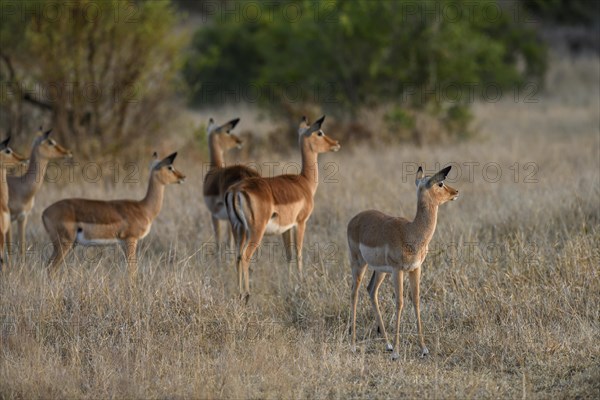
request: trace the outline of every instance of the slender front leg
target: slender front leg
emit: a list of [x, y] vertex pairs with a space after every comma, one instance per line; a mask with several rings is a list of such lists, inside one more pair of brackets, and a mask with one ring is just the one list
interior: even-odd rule
[[220, 259], [221, 242], [220, 221], [214, 216], [211, 217], [215, 240], [216, 246], [219, 259]]
[[59, 264], [63, 261], [73, 246], [74, 241], [70, 240], [57, 238], [53, 238], [53, 252], [49, 260], [47, 270], [48, 275], [51, 279], [55, 275]]
[[400, 329], [400, 323], [401, 315], [403, 307], [403, 270], [394, 269], [392, 274], [392, 278], [394, 285], [396, 300], [396, 328], [394, 344], [394, 350], [392, 354], [392, 359], [395, 360], [399, 358]]
[[421, 357], [424, 357], [429, 354], [429, 351], [425, 345], [422, 329], [421, 319], [420, 314], [420, 285], [421, 269], [420, 267], [415, 270], [409, 273], [409, 280], [411, 288], [411, 296], [414, 308], [417, 323], [417, 327], [419, 339], [421, 350]]
[[389, 341], [384, 322], [380, 311], [378, 299], [378, 294], [379, 288], [383, 282], [386, 276], [385, 273], [374, 272], [372, 279], [372, 285], [369, 291], [369, 295], [371, 299], [373, 307], [375, 311], [377, 320], [378, 327], [380, 331], [383, 335], [386, 343], [386, 351], [392, 351], [393, 349], [392, 345]]
[[306, 225], [306, 221], [298, 223], [296, 230], [296, 235], [295, 244], [296, 256], [300, 278], [302, 279], [303, 267], [302, 255], [303, 241]]
[[5, 236], [0, 230], [0, 271], [4, 271], [7, 266], [7, 262], [5, 260]]
[[292, 274], [293, 248], [294, 245], [293, 240], [293, 228], [292, 228], [282, 234], [283, 243], [284, 245], [284, 249], [288, 266], [288, 283], [292, 281], [290, 279]]
[[6, 233], [6, 241], [7, 257], [7, 261], [8, 263], [8, 259], [11, 257], [12, 253], [12, 235], [11, 230], [12, 220], [9, 224], [8, 229]]
[[18, 225], [18, 230], [19, 238], [20, 242], [19, 245], [21, 260], [24, 260], [26, 248], [26, 244], [25, 240], [26, 234], [25, 230], [27, 222], [28, 217], [27, 215], [23, 215], [19, 217], [17, 221]]
[[138, 243], [137, 239], [126, 239], [124, 242], [125, 251], [127, 262], [128, 268], [128, 272], [130, 283], [134, 281], [137, 275], [138, 266], [138, 262], [136, 254], [137, 244]]
[[352, 351], [355, 352], [356, 350], [356, 316], [358, 300], [358, 294], [360, 285], [365, 274], [367, 270], [367, 265], [364, 260], [360, 260], [355, 255], [351, 254], [352, 284], [352, 297], [351, 301], [352, 323]]

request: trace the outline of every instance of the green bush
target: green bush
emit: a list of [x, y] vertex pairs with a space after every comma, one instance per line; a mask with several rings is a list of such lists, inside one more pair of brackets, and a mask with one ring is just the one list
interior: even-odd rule
[[[465, 96], [448, 106], [449, 100], [440, 95], [440, 90], [450, 85], [463, 92], [492, 83], [504, 88], [541, 78], [545, 70], [546, 57], [545, 48], [533, 31], [492, 0], [464, 1], [417, 2], [413, 0], [379, 1], [366, 0], [317, 2], [307, 0], [266, 2], [238, 2], [237, 13], [221, 14], [196, 32], [192, 46], [192, 51], [183, 68], [192, 103], [199, 105], [223, 101], [254, 101], [280, 115], [309, 103], [317, 103], [324, 111], [351, 121], [360, 109], [390, 103], [417, 110], [437, 110], [440, 118], [446, 118], [446, 109], [465, 110], [476, 99]], [[262, 9], [261, 17], [244, 18], [245, 7]], [[464, 130], [462, 124], [450, 123], [449, 127]], [[461, 18], [451, 15], [452, 10], [461, 10]], [[447, 117], [454, 120], [456, 110]], [[262, 95], [250, 96], [259, 91]], [[292, 10], [302, 10], [300, 15]], [[522, 60], [524, 68], [518, 67]]]

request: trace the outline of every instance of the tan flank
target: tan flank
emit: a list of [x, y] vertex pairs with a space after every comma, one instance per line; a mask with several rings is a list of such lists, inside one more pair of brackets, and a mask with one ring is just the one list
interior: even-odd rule
[[[428, 350], [424, 342], [421, 324], [419, 302], [419, 293], [421, 266], [427, 254], [429, 243], [435, 231], [437, 219], [438, 206], [450, 200], [455, 200], [458, 196], [458, 191], [443, 182], [452, 167], [446, 167], [431, 177], [423, 177], [423, 169], [419, 167], [416, 178], [417, 194], [417, 212], [413, 222], [403, 218], [390, 216], [375, 210], [364, 211], [352, 218], [348, 225], [347, 233], [352, 273], [352, 346], [354, 351], [356, 344], [356, 313], [359, 286], [369, 266], [375, 271], [367, 288], [376, 314], [379, 328], [383, 333], [386, 343], [386, 350], [393, 351], [392, 358], [397, 360], [399, 348], [400, 319], [403, 306], [403, 273], [408, 272], [422, 356], [428, 355]], [[388, 272], [392, 274], [396, 301], [396, 330], [394, 346], [390, 344], [379, 308], [378, 290]]]
[[[34, 205], [36, 194], [40, 188], [44, 180], [46, 169], [50, 160], [55, 159], [72, 157], [71, 152], [60, 145], [50, 137], [52, 129], [42, 133], [40, 126], [40, 135], [34, 140], [29, 161], [29, 165], [26, 173], [21, 176], [8, 176], [7, 179], [9, 190], [9, 205], [11, 216], [11, 221], [17, 221], [20, 246], [19, 250], [21, 258], [24, 257], [26, 246], [26, 228], [28, 217]], [[12, 241], [10, 228], [7, 235], [8, 247], [9, 254], [11, 251]]]
[[159, 213], [162, 206], [165, 186], [174, 183], [182, 183], [186, 177], [172, 166], [177, 153], [174, 153], [160, 161], [152, 162], [147, 194], [142, 200], [118, 200], [108, 201], [81, 199], [64, 199], [53, 204], [44, 210], [42, 217], [43, 223], [53, 245], [53, 252], [49, 261], [49, 273], [53, 273], [75, 243], [86, 245], [105, 245], [118, 243], [124, 246], [128, 264], [130, 277], [135, 277], [137, 270], [136, 250], [138, 241], [143, 238], [149, 233], [153, 221]]
[[5, 258], [5, 249], [6, 237], [10, 227], [10, 223], [9, 196], [6, 172], [6, 168], [26, 161], [26, 158], [14, 152], [8, 145], [10, 141], [10, 137], [0, 143], [0, 269], [3, 269], [5, 264], [9, 265], [9, 253]]
[[[302, 158], [302, 167], [300, 175], [284, 175], [263, 178], [259, 177], [246, 179], [230, 187], [226, 194], [227, 211], [232, 225], [236, 244], [239, 293], [248, 300], [249, 296], [249, 261], [260, 244], [265, 234], [282, 234], [287, 255], [288, 262], [293, 263], [292, 245], [293, 245], [300, 274], [302, 273], [302, 247], [306, 224], [313, 210], [314, 198], [318, 184], [318, 153], [337, 151], [341, 148], [339, 142], [326, 136], [320, 128], [325, 118], [324, 116], [310, 126], [304, 116], [299, 129], [299, 139]], [[291, 237], [293, 227], [296, 232], [296, 238]]]
[[[207, 129], [210, 158], [210, 164], [209, 169], [204, 179], [203, 194], [205, 203], [211, 213], [212, 221], [217, 248], [220, 248], [221, 239], [220, 220], [228, 221], [227, 212], [224, 201], [224, 196], [226, 191], [232, 184], [236, 183], [245, 178], [252, 177], [258, 177], [259, 175], [256, 171], [243, 165], [225, 166], [224, 154], [232, 148], [242, 148], [243, 142], [237, 135], [231, 133], [239, 121], [239, 118], [234, 119], [221, 126], [216, 125], [211, 117]], [[228, 228], [227, 240], [230, 244], [232, 239], [231, 226], [228, 222], [227, 226]]]

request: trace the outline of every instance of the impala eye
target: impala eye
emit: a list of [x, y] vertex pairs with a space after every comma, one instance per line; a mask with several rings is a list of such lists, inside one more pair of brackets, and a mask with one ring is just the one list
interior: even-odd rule
[[171, 165], [168, 167], [169, 171], [174, 171], [173, 165], [172, 167]]
[[318, 136], [324, 136], [324, 132], [321, 130], [318, 131]]
[[49, 145], [51, 146], [55, 146], [56, 144], [56, 142], [54, 140], [50, 139], [49, 141]]
[[6, 154], [12, 154], [12, 150], [9, 148], [6, 149]]
[[442, 183], [441, 181], [438, 185], [439, 187], [443, 187], [444, 185], [443, 181]]

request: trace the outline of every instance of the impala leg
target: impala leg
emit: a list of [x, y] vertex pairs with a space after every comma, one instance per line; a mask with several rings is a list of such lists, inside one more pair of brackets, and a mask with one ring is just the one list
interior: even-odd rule
[[8, 229], [6, 233], [6, 239], [7, 259], [7, 263], [8, 261], [8, 260], [12, 254], [12, 237], [11, 228], [12, 220], [11, 223], [9, 223]]
[[227, 223], [227, 245], [229, 249], [233, 249], [234, 243], [234, 239], [233, 230], [231, 226], [231, 224]]
[[396, 327], [394, 345], [394, 350], [392, 354], [392, 359], [394, 360], [399, 358], [399, 353], [398, 353], [400, 341], [400, 323], [401, 315], [403, 307], [403, 271], [395, 269], [392, 274], [392, 278], [394, 285], [396, 300]]
[[124, 247], [128, 268], [128, 272], [130, 283], [134, 281], [137, 275], [138, 266], [138, 262], [136, 254], [137, 244], [138, 243], [137, 239], [128, 239], [124, 241]]
[[61, 238], [57, 238], [52, 241], [53, 247], [53, 252], [49, 260], [47, 270], [49, 277], [54, 277], [56, 273], [58, 265], [63, 261], [73, 247], [74, 241], [64, 240], [59, 239]]
[[392, 351], [393, 347], [389, 341], [385, 326], [380, 310], [378, 298], [378, 294], [379, 288], [383, 282], [387, 274], [378, 272], [374, 272], [368, 287], [369, 293], [371, 300], [377, 319], [378, 328], [383, 335], [386, 343], [386, 351]]
[[352, 329], [352, 351], [355, 352], [356, 350], [356, 315], [357, 309], [359, 288], [363, 278], [367, 270], [367, 265], [360, 255], [356, 255], [356, 256], [351, 253], [350, 257], [351, 261], [352, 277], [352, 296], [351, 300], [352, 324], [351, 331]]
[[220, 260], [221, 241], [220, 222], [215, 216], [212, 216], [211, 219], [214, 233], [216, 246], [217, 250], [217, 254]]
[[414, 308], [417, 323], [417, 327], [419, 339], [421, 350], [421, 358], [429, 354], [429, 351], [425, 345], [422, 329], [421, 319], [420, 314], [420, 285], [421, 269], [420, 267], [415, 270], [409, 273], [409, 280], [411, 288], [411, 296]]
[[7, 267], [7, 264], [5, 260], [5, 236], [0, 230], [0, 271], [4, 271], [5, 267]]
[[240, 285], [241, 297], [245, 299], [246, 303], [248, 302], [250, 296], [249, 285], [249, 268], [252, 257], [256, 251], [259, 247], [264, 235], [264, 228], [260, 231], [251, 231], [248, 237], [248, 242], [243, 251], [241, 258], [241, 264], [244, 284], [243, 289]]
[[303, 241], [306, 225], [306, 221], [297, 224], [296, 231], [295, 246], [297, 262], [299, 274], [302, 280], [303, 274], [303, 266], [302, 255]]
[[236, 266], [238, 278], [238, 288], [241, 296], [242, 295], [243, 279], [243, 269], [242, 256], [244, 253], [247, 246], [247, 237], [246, 232], [243, 227], [240, 226], [235, 229], [236, 255]]
[[18, 231], [20, 243], [19, 244], [19, 249], [20, 255], [22, 260], [24, 260], [26, 248], [26, 244], [25, 240], [26, 234], [25, 230], [28, 218], [27, 215], [23, 215], [19, 217], [17, 221], [18, 225]]
[[288, 281], [291, 276], [292, 270], [291, 272], [291, 268], [293, 257], [293, 229], [289, 229], [289, 230], [283, 233], [282, 236], [287, 264], [288, 262]]

